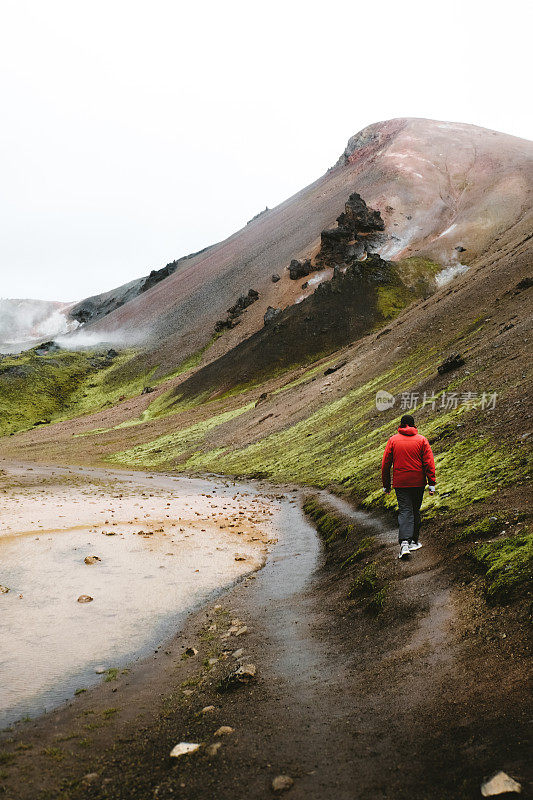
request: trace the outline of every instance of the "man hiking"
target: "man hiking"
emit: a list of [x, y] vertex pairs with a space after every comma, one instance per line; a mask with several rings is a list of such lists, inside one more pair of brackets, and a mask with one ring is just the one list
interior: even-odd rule
[[393, 478], [392, 485], [395, 490], [398, 506], [399, 541], [400, 545], [399, 559], [408, 558], [411, 551], [419, 549], [422, 545], [419, 541], [419, 533], [421, 521], [420, 510], [426, 482], [431, 496], [434, 494], [436, 481], [434, 458], [428, 440], [417, 432], [413, 416], [405, 414], [401, 419], [399, 431], [388, 440], [382, 460], [382, 480], [385, 493], [389, 493], [391, 488], [390, 470], [393, 466]]

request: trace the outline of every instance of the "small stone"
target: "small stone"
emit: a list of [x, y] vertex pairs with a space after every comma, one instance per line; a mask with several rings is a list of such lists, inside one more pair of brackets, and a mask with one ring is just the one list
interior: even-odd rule
[[188, 647], [185, 651], [185, 655], [189, 657], [193, 657], [193, 656], [197, 655], [198, 651], [196, 648], [192, 647]]
[[78, 597], [77, 602], [80, 603], [88, 603], [93, 601], [93, 597], [90, 596], [85, 594], [83, 594]]
[[86, 556], [84, 559], [84, 563], [87, 565], [91, 565], [101, 561], [101, 559], [97, 556], [93, 555], [91, 556]]
[[514, 780], [503, 771], [499, 771], [490, 778], [483, 782], [481, 786], [481, 793], [483, 797], [488, 797], [497, 796], [506, 793], [521, 793], [522, 789], [522, 785]]
[[100, 666], [95, 667], [95, 673], [98, 674], [103, 674], [107, 672], [107, 668], [104, 666], [100, 665]]
[[276, 273], [271, 276], [271, 281], [274, 283], [279, 282], [280, 278], [280, 276]]
[[214, 657], [208, 659], [208, 666], [213, 666], [217, 664], [219, 660], [219, 659]]
[[219, 752], [217, 751], [221, 748], [222, 744], [221, 742], [217, 742], [212, 744], [207, 748], [207, 752], [209, 756], [214, 756]]
[[7, 594], [10, 590], [7, 586], [1, 585], [0, 586], [0, 593], [2, 593]]
[[234, 670], [221, 681], [219, 685], [219, 691], [229, 691], [234, 689], [241, 685], [249, 683], [256, 679], [257, 668], [253, 663], [240, 666]]
[[221, 736], [228, 735], [234, 732], [234, 728], [225, 725], [220, 727], [215, 731], [214, 736], [220, 737]]
[[244, 652], [244, 650], [243, 648], [239, 648], [232, 653], [233, 658], [238, 659], [239, 659], [243, 656]]
[[195, 692], [191, 689], [183, 689], [183, 694], [186, 696], [190, 696]]
[[211, 705], [204, 707], [201, 711], [202, 714], [205, 714], [214, 712], [216, 709], [214, 705]]
[[246, 556], [240, 554], [236, 554], [235, 557], [235, 561], [241, 562], [246, 560]]
[[290, 776], [286, 775], [278, 775], [273, 779], [272, 784], [272, 788], [274, 792], [279, 793], [289, 790], [293, 786], [294, 782]]
[[170, 753], [170, 757], [176, 758], [197, 751], [201, 745], [197, 743], [180, 742], [172, 749]]
[[83, 782], [91, 782], [97, 779], [98, 779], [99, 775], [97, 772], [87, 773], [83, 778]]
[[238, 636], [246, 634], [248, 631], [248, 629], [246, 625], [245, 625], [236, 631], [235, 636]]

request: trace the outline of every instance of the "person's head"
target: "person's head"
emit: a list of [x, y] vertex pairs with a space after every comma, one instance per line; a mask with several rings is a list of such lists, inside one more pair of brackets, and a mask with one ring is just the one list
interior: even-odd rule
[[408, 414], [401, 417], [400, 426], [401, 428], [410, 427], [415, 427], [415, 422], [413, 416]]

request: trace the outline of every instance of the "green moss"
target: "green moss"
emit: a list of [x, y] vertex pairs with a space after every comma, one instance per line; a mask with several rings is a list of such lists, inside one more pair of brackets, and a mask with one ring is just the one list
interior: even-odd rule
[[383, 320], [394, 319], [414, 298], [412, 292], [406, 287], [402, 285], [378, 286], [377, 293], [377, 308]]
[[489, 537], [501, 530], [504, 520], [500, 515], [482, 518], [472, 524], [460, 529], [452, 538], [454, 542], [480, 539]]
[[495, 541], [487, 543], [473, 550], [472, 557], [486, 572], [486, 592], [487, 600], [491, 603], [505, 603], [513, 598], [531, 590], [533, 575], [533, 533], [525, 533], [500, 538]]
[[105, 682], [111, 682], [117, 680], [119, 672], [119, 668], [110, 668], [106, 670], [106, 673]]
[[37, 422], [50, 422], [63, 411], [70, 397], [79, 385], [93, 369], [88, 354], [61, 352], [39, 357], [32, 351], [23, 354], [2, 359], [0, 363], [0, 434], [3, 435], [30, 428]]
[[255, 406], [252, 402], [246, 405], [204, 420], [175, 433], [163, 435], [148, 443], [114, 454], [109, 460], [118, 463], [132, 464], [152, 467], [169, 462], [188, 454], [189, 459], [188, 463], [190, 469], [190, 461], [193, 455], [191, 451], [198, 449], [209, 432], [249, 410]]
[[149, 381], [153, 370], [146, 374], [128, 377], [125, 368], [136, 354], [132, 351], [124, 351], [110, 362], [105, 352], [83, 351], [70, 352], [62, 350], [40, 357], [33, 350], [3, 359], [0, 363], [0, 436], [29, 428], [40, 423], [47, 424], [68, 419], [98, 410], [139, 393]]
[[361, 572], [354, 581], [350, 590], [350, 596], [365, 596], [370, 595], [376, 592], [380, 586], [380, 579], [378, 575], [376, 563], [372, 562], [365, 566]]
[[368, 537], [364, 537], [359, 543], [356, 549], [341, 565], [341, 569], [360, 561], [370, 553], [374, 545], [372, 538]]

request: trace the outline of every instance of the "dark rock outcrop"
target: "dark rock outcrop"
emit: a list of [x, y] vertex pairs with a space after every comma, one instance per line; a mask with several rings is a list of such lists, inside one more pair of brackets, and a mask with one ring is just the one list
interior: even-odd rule
[[365, 253], [372, 252], [383, 240], [384, 222], [379, 211], [369, 208], [359, 194], [355, 192], [350, 195], [345, 205], [345, 209], [337, 219], [337, 227], [322, 231], [320, 250], [315, 260], [317, 266], [332, 266], [342, 264], [352, 264], [363, 257]]
[[243, 311], [259, 299], [259, 293], [253, 289], [249, 289], [248, 293], [239, 297], [234, 305], [230, 307], [227, 311], [228, 316], [222, 320], [218, 320], [215, 324], [215, 331], [219, 332], [226, 329], [231, 329], [241, 322], [239, 318]]
[[456, 353], [446, 358], [437, 368], [438, 374], [444, 374], [459, 368], [465, 364], [465, 360], [460, 354]]
[[296, 259], [292, 259], [288, 268], [289, 270], [289, 276], [291, 280], [297, 280], [302, 277], [305, 277], [310, 274], [313, 270], [310, 259], [300, 260]]
[[271, 281], [274, 283], [278, 282], [280, 280], [280, 276], [277, 274], [273, 274], [271, 278]]

